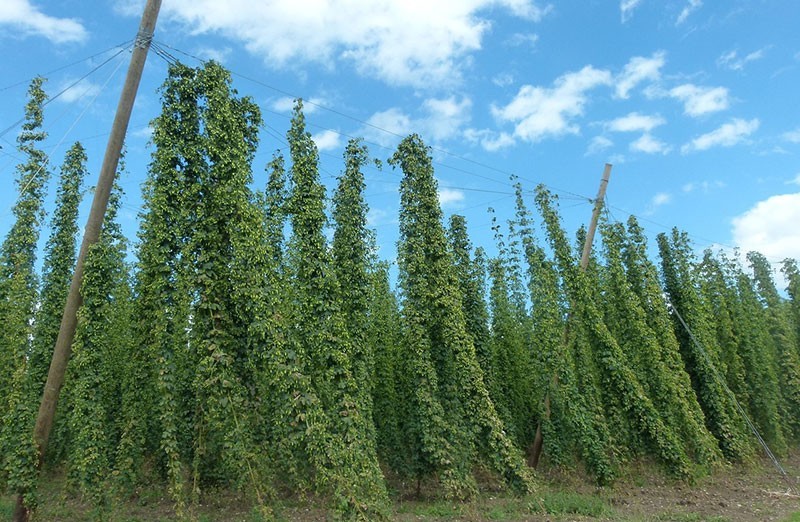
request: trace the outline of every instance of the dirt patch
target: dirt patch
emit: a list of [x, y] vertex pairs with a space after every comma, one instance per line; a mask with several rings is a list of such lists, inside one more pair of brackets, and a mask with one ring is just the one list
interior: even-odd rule
[[800, 481], [800, 453], [796, 453], [781, 462], [788, 476], [788, 482], [766, 457], [750, 465], [738, 465], [716, 470], [712, 475], [700, 479], [693, 485], [665, 479], [652, 473], [652, 467], [638, 466], [630, 470], [628, 476], [610, 488], [595, 490], [596, 494], [607, 499], [615, 512], [615, 520], [660, 520], [753, 522], [782, 521], [800, 510], [800, 497], [797, 492]]

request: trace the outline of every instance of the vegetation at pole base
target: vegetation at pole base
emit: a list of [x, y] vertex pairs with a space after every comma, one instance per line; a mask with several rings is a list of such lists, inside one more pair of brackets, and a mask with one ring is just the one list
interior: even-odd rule
[[668, 470], [678, 476], [689, 477], [692, 472], [687, 455], [676, 433], [668, 427], [646, 393], [637, 376], [630, 368], [624, 354], [605, 324], [600, 310], [591, 298], [588, 276], [578, 269], [552, 203], [552, 197], [540, 186], [537, 190], [536, 199], [560, 270], [564, 279], [573, 320], [570, 325], [579, 341], [582, 336], [591, 346], [595, 363], [602, 376], [601, 383], [605, 387], [603, 395], [615, 394], [633, 426], [641, 435], [652, 452], [664, 463]]
[[[673, 326], [680, 344], [680, 349], [683, 360], [699, 402], [704, 412], [708, 429], [715, 436], [724, 457], [733, 461], [743, 460], [752, 454], [752, 446], [748, 443], [745, 422], [739, 414], [731, 396], [726, 391], [726, 385], [711, 317], [698, 291], [697, 274], [692, 265], [692, 255], [688, 237], [674, 228], [670, 237], [662, 233], [657, 236], [665, 291], [677, 314], [673, 314]], [[678, 313], [691, 329], [691, 335], [678, 318]]]
[[408, 376], [403, 396], [412, 406], [411, 414], [404, 419], [403, 429], [411, 443], [408, 472], [417, 478], [432, 474], [438, 476], [447, 493], [454, 497], [472, 496], [476, 488], [471, 470], [479, 455], [514, 488], [523, 491], [533, 486], [520, 452], [506, 433], [484, 382], [471, 337], [468, 332], [462, 306], [463, 302], [451, 253], [448, 248], [429, 151], [417, 134], [402, 140], [389, 164], [402, 169], [399, 254], [400, 284], [403, 300], [404, 339], [401, 371]]
[[516, 184], [517, 232], [521, 239], [526, 262], [531, 306], [532, 329], [534, 334], [536, 365], [539, 369], [535, 385], [539, 399], [539, 415], [545, 453], [554, 464], [563, 463], [568, 452], [575, 448], [583, 460], [588, 471], [600, 485], [610, 483], [615, 478], [615, 465], [611, 447], [611, 438], [596, 385], [588, 366], [576, 364], [575, 346], [566, 342], [566, 321], [568, 305], [562, 279], [554, 262], [547, 257], [543, 248], [537, 243], [533, 233], [530, 213], [525, 204], [521, 185]]

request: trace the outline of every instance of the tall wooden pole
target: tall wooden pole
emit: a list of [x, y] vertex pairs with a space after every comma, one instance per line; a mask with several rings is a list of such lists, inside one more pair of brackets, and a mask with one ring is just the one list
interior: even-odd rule
[[593, 212], [584, 245], [580, 264], [581, 270], [585, 271], [588, 265], [594, 237], [600, 213], [604, 204], [604, 200], [611, 171], [612, 165], [606, 162], [603, 175], [594, 204]]
[[[606, 163], [601, 181], [594, 204], [592, 216], [585, 240], [580, 263], [580, 267], [582, 271], [586, 270], [588, 266], [594, 237], [601, 210], [603, 206], [612, 166], [611, 164]], [[538, 465], [543, 449], [543, 442], [542, 425], [541, 421], [537, 427], [534, 440], [529, 451], [529, 464], [535, 469]], [[550, 413], [550, 399], [549, 394], [545, 396], [544, 404], [545, 406], [545, 415], [549, 417]], [[558, 374], [553, 376], [553, 384], [558, 385]], [[565, 328], [569, 329], [569, 323]], [[565, 340], [567, 336], [565, 329]]]
[[[34, 430], [34, 438], [38, 451], [40, 468], [46, 451], [60, 392], [64, 382], [67, 365], [77, 324], [77, 312], [82, 303], [81, 288], [86, 257], [90, 247], [98, 241], [115, 177], [122, 147], [161, 5], [161, 0], [147, 0], [133, 48], [131, 59], [104, 156], [91, 208], [64, 310]], [[19, 495], [13, 520], [17, 522], [27, 522], [30, 512]]]

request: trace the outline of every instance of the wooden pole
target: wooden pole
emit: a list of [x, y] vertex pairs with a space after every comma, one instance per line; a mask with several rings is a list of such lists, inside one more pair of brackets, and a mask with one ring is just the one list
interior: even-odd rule
[[[67, 365], [77, 324], [77, 312], [82, 303], [81, 288], [86, 257], [90, 247], [98, 241], [115, 177], [122, 147], [161, 5], [161, 0], [147, 0], [133, 48], [131, 59], [104, 156], [91, 208], [64, 310], [34, 430], [34, 440], [37, 446], [40, 469], [46, 450], [60, 392], [64, 382]], [[30, 511], [20, 494], [17, 500], [13, 521], [18, 522], [28, 522]]]
[[[588, 266], [594, 237], [601, 210], [604, 204], [605, 196], [610, 176], [612, 165], [606, 162], [601, 181], [594, 204], [592, 216], [585, 240], [580, 263], [580, 267], [582, 271], [586, 270]], [[543, 445], [542, 423], [540, 422], [537, 428], [534, 440], [529, 451], [529, 464], [536, 470], [542, 453]], [[550, 398], [548, 393], [544, 400], [545, 410], [545, 414], [548, 418], [550, 414]], [[556, 373], [552, 379], [554, 386], [558, 384], [558, 377]]]
[[585, 271], [588, 266], [591, 250], [599, 216], [603, 206], [607, 187], [611, 171], [612, 165], [606, 162], [603, 175], [594, 204], [592, 216], [584, 245], [580, 264], [581, 270]]

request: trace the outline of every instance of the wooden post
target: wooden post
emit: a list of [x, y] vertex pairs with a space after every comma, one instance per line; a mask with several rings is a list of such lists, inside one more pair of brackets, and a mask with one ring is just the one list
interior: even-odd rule
[[[147, 0], [134, 45], [130, 63], [106, 149], [91, 208], [64, 310], [34, 430], [34, 440], [37, 446], [40, 469], [46, 450], [60, 392], [64, 382], [67, 364], [71, 354], [71, 348], [77, 324], [77, 312], [83, 302], [80, 291], [83, 279], [84, 265], [89, 248], [98, 241], [100, 234], [132, 110], [161, 5], [161, 0]], [[23, 497], [19, 494], [13, 518], [14, 522], [28, 522], [30, 511], [24, 504]]]
[[[580, 267], [582, 271], [586, 270], [588, 266], [594, 237], [600, 213], [604, 204], [605, 195], [610, 176], [612, 165], [606, 162], [601, 181], [594, 204], [592, 216], [585, 240], [580, 263]], [[543, 444], [542, 425], [540, 421], [537, 429], [534, 440], [529, 451], [529, 464], [536, 470], [542, 453]], [[550, 398], [548, 393], [544, 399], [545, 411], [545, 416], [550, 417]], [[553, 376], [552, 381], [554, 386], [558, 386], [558, 378], [557, 374]]]
[[588, 265], [594, 237], [600, 213], [604, 204], [605, 195], [611, 171], [612, 165], [606, 162], [603, 175], [595, 201], [592, 216], [584, 245], [580, 264], [581, 270], [585, 271]]

